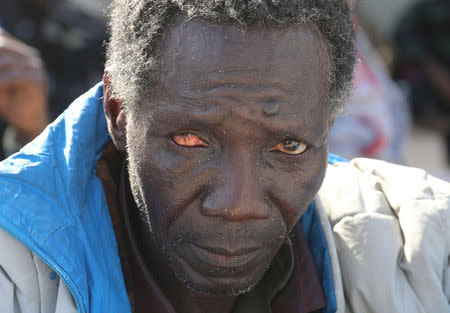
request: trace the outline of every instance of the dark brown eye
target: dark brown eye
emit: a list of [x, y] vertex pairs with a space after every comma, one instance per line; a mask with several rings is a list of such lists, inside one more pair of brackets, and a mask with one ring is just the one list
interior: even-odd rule
[[209, 145], [196, 135], [191, 133], [186, 133], [182, 134], [172, 135], [172, 140], [177, 144], [184, 147], [208, 147]]
[[308, 146], [304, 143], [300, 141], [291, 139], [289, 139], [282, 142], [281, 142], [269, 150], [271, 151], [275, 151], [293, 155], [297, 155], [301, 154], [306, 151]]

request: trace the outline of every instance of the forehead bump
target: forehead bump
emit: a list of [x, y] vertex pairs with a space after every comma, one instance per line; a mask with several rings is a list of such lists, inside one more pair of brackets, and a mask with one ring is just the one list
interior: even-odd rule
[[264, 102], [263, 110], [263, 114], [268, 117], [275, 116], [279, 114], [281, 110], [281, 105], [278, 100], [273, 99], [271, 99]]

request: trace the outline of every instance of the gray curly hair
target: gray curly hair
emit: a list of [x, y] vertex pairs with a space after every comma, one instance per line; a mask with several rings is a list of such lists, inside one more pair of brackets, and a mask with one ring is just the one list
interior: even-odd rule
[[132, 109], [137, 107], [155, 84], [158, 78], [158, 48], [171, 23], [178, 14], [183, 14], [189, 19], [198, 18], [212, 22], [233, 24], [243, 28], [254, 25], [269, 26], [279, 26], [308, 23], [315, 25], [327, 40], [331, 55], [330, 86], [328, 98], [333, 116], [340, 111], [351, 90], [353, 68], [355, 63], [354, 38], [354, 31], [350, 8], [346, 0], [183, 0], [113, 0], [109, 26], [111, 35], [107, 51], [107, 64], [114, 96], [122, 100], [125, 108]]

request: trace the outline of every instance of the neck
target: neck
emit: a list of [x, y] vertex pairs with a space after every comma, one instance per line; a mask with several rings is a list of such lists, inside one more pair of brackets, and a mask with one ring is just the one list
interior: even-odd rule
[[202, 313], [206, 312], [225, 313], [230, 313], [237, 297], [213, 296], [201, 295], [194, 293], [189, 290], [177, 279], [177, 283], [171, 284], [166, 281], [159, 285], [174, 307], [177, 313]]

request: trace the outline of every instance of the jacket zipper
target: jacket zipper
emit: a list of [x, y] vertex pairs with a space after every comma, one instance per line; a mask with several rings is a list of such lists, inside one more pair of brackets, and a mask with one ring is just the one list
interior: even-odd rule
[[3, 227], [1, 227], [5, 232], [20, 242], [37, 256], [45, 263], [55, 272], [56, 272], [63, 281], [68, 288], [73, 298], [78, 309], [79, 313], [87, 313], [84, 307], [79, 299], [81, 299], [81, 297], [78, 293], [74, 287], [74, 284], [70, 277], [63, 272], [57, 265], [50, 264], [50, 262], [33, 248], [32, 245], [20, 240], [13, 235], [10, 231]]

